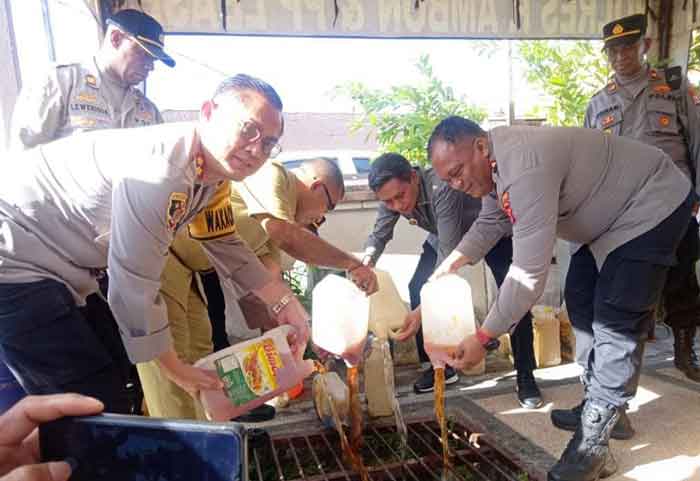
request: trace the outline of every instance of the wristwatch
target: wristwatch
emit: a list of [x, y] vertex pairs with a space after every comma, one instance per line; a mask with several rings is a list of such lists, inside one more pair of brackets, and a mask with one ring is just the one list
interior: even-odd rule
[[500, 345], [500, 341], [496, 338], [492, 338], [481, 329], [477, 329], [476, 336], [478, 340], [484, 349], [488, 352], [496, 350]]
[[289, 293], [283, 296], [280, 300], [271, 307], [271, 311], [275, 316], [279, 315], [282, 310], [290, 303], [294, 295]]

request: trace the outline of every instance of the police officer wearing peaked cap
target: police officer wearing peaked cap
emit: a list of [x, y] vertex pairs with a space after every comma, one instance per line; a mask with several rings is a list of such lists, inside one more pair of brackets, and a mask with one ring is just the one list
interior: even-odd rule
[[[698, 162], [700, 158], [700, 120], [698, 108], [700, 100], [684, 80], [680, 67], [657, 69], [650, 67], [644, 58], [651, 45], [651, 39], [645, 37], [647, 22], [646, 15], [637, 14], [612, 21], [603, 27], [604, 49], [614, 73], [608, 84], [592, 97], [586, 112], [584, 126], [601, 130], [611, 135], [625, 136], [659, 148], [669, 155], [676, 165], [691, 181], [698, 193]], [[700, 292], [694, 267], [700, 253], [697, 220], [691, 215], [688, 228], [677, 252], [678, 263], [669, 270], [661, 301], [664, 322], [673, 328], [675, 365], [691, 379], [700, 382], [700, 371], [693, 349], [696, 328], [700, 319]], [[552, 410], [551, 416], [553, 424], [559, 428], [573, 431], [577, 426], [582, 405], [569, 409]], [[591, 332], [577, 333], [577, 361], [586, 369], [593, 336]], [[628, 439], [635, 434], [625, 412], [621, 411], [620, 419], [612, 432], [612, 438]], [[566, 303], [569, 311], [586, 310], [585, 304]], [[586, 385], [588, 375], [582, 377]]]
[[133, 36], [133, 40], [150, 55], [154, 58], [160, 60], [169, 67], [174, 67], [176, 63], [171, 56], [164, 51], [163, 36], [163, 29], [160, 23], [147, 14], [141, 11], [130, 9], [126, 9], [117, 12], [107, 19], [107, 24], [112, 25]]
[[175, 65], [174, 61], [163, 49], [161, 25], [149, 15], [137, 10], [121, 10], [107, 19], [107, 31], [100, 47], [93, 58], [79, 63], [54, 65], [38, 78], [29, 80], [23, 87], [18, 98], [12, 120], [10, 142], [12, 149], [25, 149], [79, 132], [108, 128], [136, 127], [163, 122], [158, 108], [135, 87], [145, 80], [153, 68], [154, 61], [159, 60], [171, 67]]
[[[140, 11], [127, 9], [117, 12], [108, 19], [106, 33], [99, 49], [92, 58], [80, 63], [52, 65], [45, 74], [26, 82], [17, 101], [11, 125], [11, 147], [16, 150], [28, 149], [61, 138], [89, 131], [110, 128], [126, 128], [162, 123], [162, 117], [156, 106], [135, 86], [145, 80], [152, 69], [155, 60], [161, 60], [169, 66], [175, 65], [173, 59], [163, 51], [162, 38], [163, 29], [155, 19]], [[139, 382], [125, 351], [115, 321], [105, 300], [108, 280], [106, 276], [100, 279], [101, 294], [89, 295], [83, 308], [85, 318], [101, 341], [108, 349], [124, 379], [120, 400], [109, 405], [112, 411], [129, 412], [140, 409]]]

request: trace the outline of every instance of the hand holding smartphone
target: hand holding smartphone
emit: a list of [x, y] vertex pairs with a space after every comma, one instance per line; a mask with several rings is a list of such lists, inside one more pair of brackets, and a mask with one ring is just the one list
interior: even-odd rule
[[178, 420], [170, 420], [111, 414], [97, 416], [64, 418], [41, 425], [39, 429], [41, 458], [43, 462], [69, 460], [74, 469], [70, 481], [194, 481], [236, 481], [245, 479], [243, 464], [245, 453], [245, 431], [242, 426], [231, 423], [212, 423]]

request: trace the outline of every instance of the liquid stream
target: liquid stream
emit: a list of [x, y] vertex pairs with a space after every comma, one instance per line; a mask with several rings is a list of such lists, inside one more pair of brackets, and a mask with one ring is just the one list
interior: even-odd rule
[[446, 480], [450, 478], [449, 473], [451, 467], [448, 440], [447, 421], [445, 415], [445, 399], [444, 395], [445, 387], [445, 376], [444, 367], [434, 369], [435, 403], [435, 413], [437, 421], [440, 426], [441, 436], [441, 441], [443, 453], [443, 466], [442, 479]]
[[[342, 451], [344, 455], [350, 462], [355, 470], [360, 475], [361, 481], [368, 481], [370, 480], [368, 471], [363, 462], [358, 450], [354, 449], [347, 437], [332, 397], [329, 394], [328, 401], [335, 427], [339, 435]], [[327, 369], [321, 364], [317, 362], [315, 363], [317, 370], [321, 373], [326, 373]], [[323, 392], [329, 393], [325, 383], [325, 379], [322, 378], [320, 382], [323, 384]], [[353, 419], [352, 414], [352, 387], [350, 387], [351, 415], [351, 419]], [[355, 376], [357, 372], [356, 367], [351, 369], [355, 369]], [[360, 424], [360, 438], [362, 436]], [[357, 399], [357, 392], [354, 397]]]

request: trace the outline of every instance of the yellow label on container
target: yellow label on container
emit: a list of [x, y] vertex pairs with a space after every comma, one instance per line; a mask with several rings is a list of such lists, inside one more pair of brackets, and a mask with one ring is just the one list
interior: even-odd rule
[[272, 338], [263, 340], [249, 345], [236, 354], [237, 359], [238, 358], [247, 384], [252, 392], [259, 396], [263, 395], [278, 388], [278, 382], [276, 374], [279, 369], [283, 367], [282, 360]]

